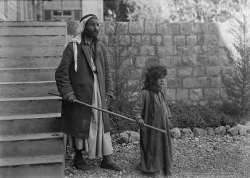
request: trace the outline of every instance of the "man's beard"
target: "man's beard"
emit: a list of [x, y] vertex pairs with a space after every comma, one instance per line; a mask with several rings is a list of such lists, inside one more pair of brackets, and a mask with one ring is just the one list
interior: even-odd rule
[[86, 30], [84, 31], [87, 36], [96, 37], [98, 36], [99, 31], [97, 30], [92, 31]]

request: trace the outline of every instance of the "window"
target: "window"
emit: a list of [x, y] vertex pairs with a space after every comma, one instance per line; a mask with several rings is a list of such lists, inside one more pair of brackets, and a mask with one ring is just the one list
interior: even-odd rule
[[44, 10], [44, 21], [61, 21], [76, 20], [76, 21], [80, 20], [82, 11], [80, 10]]
[[81, 17], [81, 10], [75, 10], [74, 13], [74, 20], [79, 21]]
[[51, 11], [49, 10], [45, 10], [44, 13], [44, 20], [47, 21], [51, 21], [52, 20], [51, 15]]

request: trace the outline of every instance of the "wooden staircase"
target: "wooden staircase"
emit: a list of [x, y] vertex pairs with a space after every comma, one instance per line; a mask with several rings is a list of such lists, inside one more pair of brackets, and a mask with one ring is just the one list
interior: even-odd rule
[[55, 70], [59, 64], [66, 42], [66, 22], [0, 22], [0, 177], [3, 178], [60, 178], [64, 177], [64, 167], [65, 147], [63, 134], [60, 128], [60, 114], [61, 104], [59, 97], [49, 96], [48, 92], [53, 92], [57, 93], [54, 76]]

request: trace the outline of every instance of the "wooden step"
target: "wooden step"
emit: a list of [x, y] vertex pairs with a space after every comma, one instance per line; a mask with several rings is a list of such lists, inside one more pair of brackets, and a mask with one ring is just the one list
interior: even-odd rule
[[56, 96], [50, 96], [48, 97], [34, 97], [14, 98], [0, 98], [0, 116], [13, 115], [19, 115], [36, 114], [53, 113], [57, 113], [61, 112], [61, 98]]
[[51, 96], [47, 93], [51, 92], [55, 93], [59, 93], [58, 92], [55, 81], [40, 81], [36, 82], [6, 82], [0, 83], [0, 98], [20, 97], [32, 97], [47, 96]]
[[15, 157], [34, 157], [48, 155], [60, 155], [64, 154], [64, 149], [63, 140], [62, 138], [60, 139], [52, 139], [36, 140], [16, 141], [10, 141], [0, 142], [0, 158], [5, 159]]
[[38, 47], [45, 46], [51, 46], [49, 47], [58, 46], [64, 46], [65, 44], [65, 36], [0, 36], [0, 46], [3, 47], [3, 46], [8, 47], [28, 46]]
[[[20, 26], [8, 26], [7, 24], [3, 25], [0, 22], [0, 36], [65, 36], [66, 32], [66, 29], [61, 26], [50, 26], [49, 28], [46, 26], [31, 26], [21, 25], [23, 24], [19, 23]], [[66, 23], [65, 24], [66, 26]]]
[[[62, 163], [59, 163], [55, 162], [57, 163], [44, 164], [39, 163], [35, 164], [18, 166], [12, 166], [0, 167], [0, 177], [3, 178], [63, 178], [64, 176], [64, 167]], [[60, 160], [60, 158], [50, 156], [52, 157], [47, 158], [47, 160]], [[35, 159], [38, 160], [42, 160], [41, 156]], [[34, 158], [28, 158], [34, 161], [33, 162], [35, 161]], [[24, 161], [22, 160], [18, 161], [20, 162]], [[16, 160], [12, 160], [12, 162], [14, 161]]]
[[54, 57], [44, 57], [40, 56], [42, 57], [4, 57], [0, 58], [0, 68], [39, 68], [54, 67], [58, 67], [60, 62], [62, 58], [62, 56]]
[[61, 132], [61, 118], [60, 120], [61, 114], [59, 113], [50, 113], [48, 114], [38, 114], [28, 115], [0, 116], [0, 135], [10, 135], [29, 134], [46, 133]]
[[55, 46], [51, 47], [45, 46], [40, 47], [34, 46], [29, 46], [11, 47], [6, 47], [4, 46], [0, 48], [0, 57], [21, 57], [19, 56], [26, 57], [30, 57], [34, 56], [39, 57], [44, 56], [48, 57], [53, 56], [62, 56], [65, 46]]
[[55, 72], [56, 68], [55, 67], [51, 67], [49, 68], [12, 68], [0, 69], [0, 82], [23, 82], [40, 81], [54, 81], [55, 79]]

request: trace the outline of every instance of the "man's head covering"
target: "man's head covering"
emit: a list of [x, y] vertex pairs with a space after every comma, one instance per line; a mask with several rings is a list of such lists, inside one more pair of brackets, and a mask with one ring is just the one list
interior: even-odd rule
[[84, 32], [85, 26], [87, 22], [90, 18], [93, 18], [98, 19], [96, 15], [92, 14], [89, 14], [85, 16], [81, 18], [81, 19], [78, 23], [78, 27], [70, 42], [73, 42], [73, 50], [74, 58], [75, 66], [74, 66], [76, 73], [77, 71], [77, 44], [80, 44], [81, 43], [82, 35], [80, 35]]

